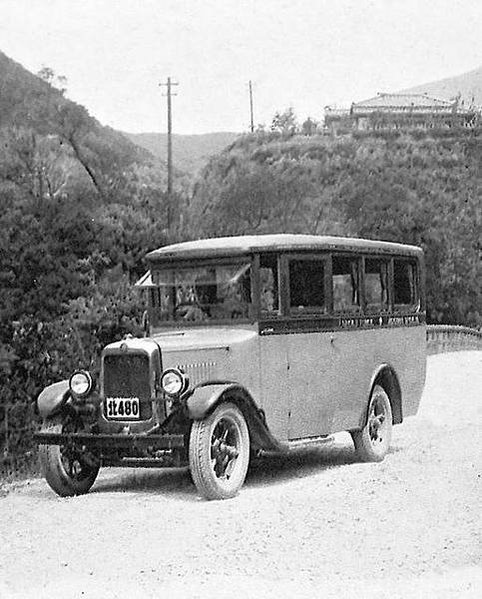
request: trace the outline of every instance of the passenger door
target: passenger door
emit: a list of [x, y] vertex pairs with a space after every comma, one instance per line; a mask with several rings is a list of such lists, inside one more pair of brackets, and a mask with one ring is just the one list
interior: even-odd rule
[[290, 400], [288, 377], [288, 363], [285, 324], [282, 314], [281, 290], [282, 286], [279, 269], [279, 260], [277, 254], [264, 254], [260, 256], [259, 270], [259, 288], [260, 334], [259, 338], [261, 406], [265, 413], [266, 421], [271, 432], [280, 442], [288, 440]]
[[286, 307], [290, 333], [285, 338], [288, 355], [287, 365], [290, 400], [289, 439], [294, 439], [321, 435], [329, 431], [334, 407], [328, 391], [332, 383], [333, 371], [333, 360], [329, 333], [323, 332], [327, 315], [327, 285], [330, 278], [328, 257], [321, 255], [292, 255], [284, 258], [283, 269], [288, 279]]

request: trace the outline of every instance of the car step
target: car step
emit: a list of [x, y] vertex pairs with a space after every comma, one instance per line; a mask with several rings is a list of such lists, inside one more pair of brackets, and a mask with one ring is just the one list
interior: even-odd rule
[[307, 449], [314, 449], [320, 447], [327, 447], [332, 445], [335, 439], [334, 435], [330, 435], [326, 436], [319, 436], [307, 438], [297, 439], [284, 443], [276, 450], [260, 450], [254, 455], [261, 456], [267, 456], [300, 451]]
[[325, 447], [333, 444], [335, 439], [333, 435], [326, 436], [320, 436], [307, 438], [297, 439], [288, 442], [288, 449], [290, 452], [305, 449], [309, 449], [319, 447]]

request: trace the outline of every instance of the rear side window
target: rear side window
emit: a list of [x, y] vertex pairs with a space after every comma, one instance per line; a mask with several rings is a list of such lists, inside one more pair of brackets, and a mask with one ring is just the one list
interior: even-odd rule
[[290, 313], [302, 313], [306, 311], [322, 311], [325, 306], [324, 279], [324, 263], [322, 260], [310, 259], [294, 259], [289, 261], [289, 279]]
[[394, 274], [393, 278], [394, 288], [394, 305], [415, 305], [417, 302], [417, 288], [416, 284], [417, 276], [416, 264], [413, 262], [408, 260], [394, 259]]
[[333, 299], [333, 309], [338, 312], [353, 311], [357, 310], [360, 306], [360, 292], [359, 287], [360, 283], [359, 268], [360, 260], [357, 258], [338, 256], [333, 256], [332, 263]]
[[389, 276], [389, 263], [387, 260], [375, 258], [365, 258], [365, 274], [364, 278], [365, 284], [365, 304], [369, 310], [387, 310], [389, 306], [388, 288]]

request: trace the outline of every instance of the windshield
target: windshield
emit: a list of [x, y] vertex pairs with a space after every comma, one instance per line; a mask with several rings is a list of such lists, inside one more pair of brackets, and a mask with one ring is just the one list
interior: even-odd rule
[[179, 267], [160, 270], [153, 273], [153, 286], [151, 290], [151, 304], [153, 308], [154, 323], [169, 322], [199, 322], [213, 320], [247, 319], [252, 312], [251, 285], [251, 267], [249, 263], [236, 264], [222, 264], [191, 267]]

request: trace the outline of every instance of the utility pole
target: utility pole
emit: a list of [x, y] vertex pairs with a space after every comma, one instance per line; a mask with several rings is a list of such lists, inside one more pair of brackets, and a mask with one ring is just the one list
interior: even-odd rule
[[168, 202], [167, 211], [167, 228], [170, 229], [172, 217], [172, 161], [172, 108], [171, 97], [178, 94], [172, 93], [171, 87], [179, 84], [176, 82], [172, 82], [170, 77], [167, 78], [167, 83], [160, 83], [159, 86], [167, 86], [167, 93], [162, 95], [167, 96], [167, 168], [168, 172], [167, 191], [167, 198]]
[[254, 126], [253, 105], [253, 101], [252, 86], [252, 82], [253, 81], [249, 80], [249, 87], [250, 107], [250, 129], [252, 134], [254, 131]]

